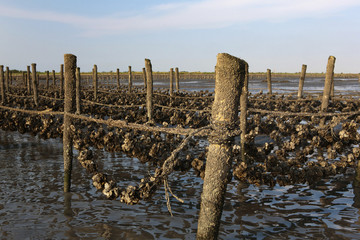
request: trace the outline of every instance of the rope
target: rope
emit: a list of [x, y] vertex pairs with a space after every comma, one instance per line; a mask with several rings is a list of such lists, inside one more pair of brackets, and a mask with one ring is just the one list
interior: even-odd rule
[[211, 98], [211, 99], [215, 97], [213, 96], [177, 96], [175, 95], [171, 96], [166, 94], [158, 93], [153, 93], [153, 95], [156, 95], [164, 97], [172, 98], [176, 98], [191, 99], [202, 99]]
[[25, 96], [17, 95], [8, 93], [5, 95], [19, 98], [33, 98], [33, 96]]
[[271, 99], [269, 98], [267, 99], [249, 98], [249, 101], [262, 102], [260, 101], [267, 102], [277, 102], [282, 101], [295, 102], [312, 101], [317, 101], [321, 100], [320, 98], [308, 99], [304, 98], [300, 99]]
[[64, 99], [49, 97], [41, 95], [38, 96], [46, 99], [48, 99], [58, 101], [64, 101]]
[[9, 107], [0, 105], [0, 108], [12, 111], [21, 112], [30, 114], [35, 115], [64, 115], [64, 112], [52, 111], [51, 110], [53, 109], [47, 109], [42, 111], [32, 110], [28, 110], [16, 108]]
[[[171, 134], [177, 134], [186, 136], [190, 135], [193, 131], [198, 129], [188, 128], [172, 128], [158, 127], [148, 126], [143, 124], [131, 123], [126, 122], [128, 121], [120, 120], [116, 120], [110, 119], [106, 120], [102, 119], [98, 119], [81, 115], [78, 115], [70, 113], [64, 113], [67, 115], [73, 118], [82, 120], [87, 121], [95, 122], [99, 124], [103, 124], [107, 125], [111, 127], [126, 128], [149, 132], [161, 132]], [[208, 136], [208, 132], [204, 131], [196, 132], [195, 136], [201, 136], [203, 137]]]
[[249, 108], [248, 111], [251, 112], [260, 113], [264, 113], [275, 116], [315, 116], [319, 117], [334, 116], [343, 116], [360, 115], [360, 111], [356, 111], [340, 113], [306, 113], [302, 112], [298, 113], [287, 112], [277, 111], [264, 110], [260, 109]]
[[157, 104], [154, 104], [154, 106], [163, 108], [167, 109], [171, 109], [181, 111], [186, 111], [201, 112], [211, 112], [211, 110], [205, 110], [189, 109], [184, 108], [170, 107]]
[[92, 105], [90, 104], [103, 106], [110, 107], [127, 108], [142, 107], [146, 106], [145, 104], [137, 105], [118, 105], [104, 104], [91, 101], [87, 100], [83, 100], [81, 101], [85, 103], [83, 104]]

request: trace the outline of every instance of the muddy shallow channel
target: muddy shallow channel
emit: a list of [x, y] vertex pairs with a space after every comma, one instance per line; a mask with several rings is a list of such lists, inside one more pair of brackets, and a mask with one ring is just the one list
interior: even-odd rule
[[[190, 171], [184, 174], [176, 172], [169, 178], [172, 191], [184, 200], [183, 204], [171, 197], [173, 217], [168, 212], [163, 191], [158, 191], [151, 200], [131, 206], [115, 201], [108, 200], [92, 186], [90, 177], [74, 158], [72, 193], [63, 194], [63, 164], [61, 139], [42, 140], [27, 134], [22, 135], [16, 132], [0, 132], [0, 239], [194, 239], [196, 235], [199, 202], [203, 181]], [[222, 220], [219, 239], [304, 239], [360, 239], [360, 188], [354, 186], [355, 171], [349, 171], [344, 175], [338, 175], [320, 182], [313, 186], [300, 185], [281, 187], [277, 185], [272, 188], [265, 186], [244, 185], [235, 180], [229, 185]], [[136, 159], [132, 159], [120, 154], [113, 154], [98, 150], [96, 154], [97, 164], [121, 183], [119, 185], [126, 186], [131, 183], [135, 184], [149, 172], [152, 167], [141, 163]]]

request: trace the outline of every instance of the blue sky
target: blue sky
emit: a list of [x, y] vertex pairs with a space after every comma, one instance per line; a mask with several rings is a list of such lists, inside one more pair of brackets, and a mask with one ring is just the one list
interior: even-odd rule
[[178, 67], [182, 71], [213, 71], [216, 63], [216, 55], [221, 52], [226, 52], [248, 61], [251, 72], [264, 72], [268, 67], [274, 72], [300, 72], [302, 64], [308, 64], [308, 72], [325, 72], [328, 57], [332, 55], [337, 58], [335, 72], [360, 73], [360, 0], [187, 0], [152, 1], [146, 0], [101, 0], [0, 0], [0, 21], [1, 31], [0, 64], [15, 69], [25, 70], [27, 65], [36, 62], [38, 71], [58, 70], [65, 53], [75, 54], [78, 58], [78, 65], [82, 71], [90, 71], [95, 63], [100, 71], [114, 71], [118, 68], [125, 72], [130, 64], [135, 72], [144, 68], [144, 58], [151, 59], [154, 71], [167, 71], [172, 67]]

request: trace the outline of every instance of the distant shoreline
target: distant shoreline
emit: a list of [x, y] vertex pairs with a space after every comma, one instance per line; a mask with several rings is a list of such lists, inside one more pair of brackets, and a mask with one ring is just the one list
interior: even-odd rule
[[[215, 79], [215, 72], [189, 72], [183, 71], [178, 73], [180, 77], [190, 78], [207, 79]], [[294, 73], [290, 73], [272, 72], [272, 78], [296, 78], [300, 77], [300, 72]], [[335, 73], [334, 76], [336, 78], [346, 78], [344, 79], [353, 78], [360, 78], [360, 73]], [[251, 80], [252, 79], [259, 79], [266, 78], [266, 72], [256, 72], [252, 73], [250, 72], [249, 76]], [[325, 73], [306, 73], [306, 78], [325, 78]], [[169, 72], [153, 72], [154, 77], [166, 78], [169, 76]], [[116, 76], [116, 72], [109, 71], [111, 72], [98, 72], [98, 75], [103, 76]], [[133, 71], [132, 74], [135, 78], [135, 79], [143, 76], [143, 72]], [[19, 77], [22, 76], [22, 72], [13, 72], [13, 76]], [[82, 72], [81, 74], [84, 76], [90, 76], [93, 74], [90, 72]], [[123, 78], [125, 74], [127, 77], [129, 72], [120, 72], [120, 76]], [[38, 72], [38, 74], [42, 76], [46, 75], [46, 72]], [[58, 75], [61, 73], [57, 72], [54, 74]]]

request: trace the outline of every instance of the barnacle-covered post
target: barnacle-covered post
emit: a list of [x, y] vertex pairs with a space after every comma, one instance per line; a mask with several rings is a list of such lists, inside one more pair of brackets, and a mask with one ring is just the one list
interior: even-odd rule
[[46, 71], [46, 89], [49, 90], [49, 81], [50, 77], [49, 76], [49, 71]]
[[302, 98], [303, 96], [303, 90], [304, 82], [306, 74], [307, 65], [303, 64], [302, 67], [301, 73], [299, 81], [298, 96], [298, 98]]
[[5, 89], [4, 76], [4, 66], [2, 65], [0, 65], [0, 87], [1, 95], [2, 99], [1, 97], [1, 102], [2, 104], [6, 103]]
[[117, 88], [120, 89], [120, 72], [118, 67], [116, 73], [117, 71]]
[[80, 69], [78, 66], [76, 69], [76, 114], [80, 114], [81, 112], [81, 78]]
[[[326, 112], [328, 108], [330, 98], [331, 88], [334, 76], [334, 72], [335, 62], [336, 58], [333, 56], [329, 56], [326, 71], [325, 80], [323, 93], [321, 109], [320, 112]], [[320, 122], [320, 127], [322, 127], [325, 125], [326, 117], [323, 117]]]
[[179, 70], [177, 66], [175, 69], [175, 77], [176, 87], [176, 91], [179, 92]]
[[5, 82], [5, 88], [8, 93], [9, 90], [9, 80], [10, 76], [9, 71], [9, 67], [6, 67]]
[[132, 73], [131, 66], [128, 66], [128, 91], [131, 92], [132, 90]]
[[169, 71], [170, 77], [170, 96], [172, 96], [174, 91], [173, 88], [174, 73], [174, 72], [173, 68], [170, 68], [170, 73]]
[[27, 66], [27, 92], [29, 96], [31, 93], [31, 79], [30, 70], [30, 66]]
[[98, 99], [97, 98], [98, 84], [98, 76], [97, 65], [94, 65], [93, 72], [93, 80], [94, 96], [94, 100]]
[[246, 62], [245, 69], [245, 77], [240, 98], [240, 112], [241, 110], [240, 117], [240, 123], [241, 137], [240, 135], [241, 141], [241, 156], [244, 162], [245, 158], [245, 146], [246, 138], [245, 138], [247, 131], [247, 120], [248, 100], [248, 88], [249, 76], [248, 65]]
[[75, 98], [76, 78], [75, 74], [77, 61], [76, 56], [71, 54], [64, 54], [65, 76], [65, 91], [64, 98], [65, 96], [64, 103], [64, 119], [63, 142], [63, 146], [64, 168], [64, 192], [69, 192], [71, 184], [71, 177], [73, 152], [73, 143], [71, 133], [71, 129], [70, 127], [72, 122], [71, 117], [66, 114], [75, 112]]
[[56, 86], [56, 75], [55, 70], [52, 70], [52, 75], [53, 85], [54, 91], [56, 88], [55, 89]]
[[144, 85], [144, 89], [146, 89], [147, 85], [146, 70], [145, 68], [142, 68], [143, 75]]
[[63, 96], [64, 90], [64, 64], [61, 64], [60, 67], [60, 96]]
[[225, 53], [220, 53], [217, 57], [215, 91], [215, 96], [212, 108], [212, 118], [213, 132], [209, 137], [210, 143], [207, 158], [203, 188], [201, 196], [201, 204], [198, 222], [197, 239], [216, 239], [218, 234], [223, 207], [227, 184], [231, 178], [232, 158], [232, 146], [233, 138], [231, 134], [236, 126], [236, 122], [238, 115], [239, 100], [242, 88], [245, 78], [245, 68], [247, 63], [245, 61]]
[[38, 105], [38, 85], [37, 76], [36, 67], [36, 63], [33, 63], [31, 64], [32, 68], [32, 81], [33, 95], [34, 103], [37, 107]]
[[153, 105], [152, 101], [153, 95], [153, 83], [152, 66], [151, 62], [149, 59], [145, 59], [145, 65], [147, 77], [147, 89], [146, 102], [148, 121], [151, 122], [153, 121], [153, 113], [152, 115]]
[[267, 69], [267, 73], [266, 77], [267, 75], [267, 80], [268, 94], [272, 95], [270, 94], [272, 94], [272, 90], [271, 75], [271, 70], [269, 69]]

